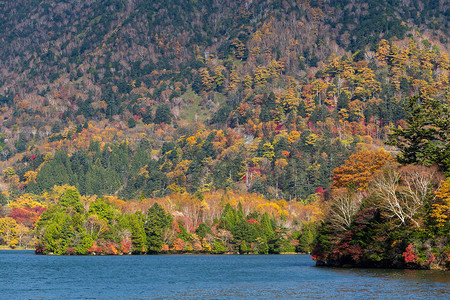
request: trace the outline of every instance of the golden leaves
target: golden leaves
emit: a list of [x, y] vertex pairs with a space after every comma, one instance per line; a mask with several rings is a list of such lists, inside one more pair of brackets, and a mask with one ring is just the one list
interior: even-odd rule
[[383, 150], [377, 151], [362, 151], [351, 155], [349, 159], [345, 161], [345, 164], [333, 170], [333, 180], [332, 184], [333, 188], [343, 188], [352, 187], [361, 191], [367, 189], [370, 183], [373, 179], [374, 174], [384, 166], [393, 161], [392, 156], [387, 152]]
[[450, 180], [448, 179], [442, 182], [442, 184], [439, 189], [434, 193], [438, 198], [439, 202], [432, 205], [432, 211], [431, 215], [436, 221], [438, 227], [443, 227], [450, 219]]

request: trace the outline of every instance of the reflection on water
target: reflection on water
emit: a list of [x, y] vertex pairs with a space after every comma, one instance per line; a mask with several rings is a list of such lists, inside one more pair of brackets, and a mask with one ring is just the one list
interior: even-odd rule
[[334, 269], [314, 267], [314, 263], [307, 255], [255, 256], [208, 256], [204, 255], [172, 256], [84, 256], [34, 256], [32, 252], [0, 251], [0, 266], [5, 276], [0, 276], [1, 299], [62, 299], [181, 299], [234, 299], [238, 298], [257, 299], [380, 299], [393, 298], [416, 299], [450, 299], [450, 281], [448, 272], [415, 270], [357, 269]]
[[[433, 270], [416, 270], [384, 269], [351, 268], [329, 269], [327, 268], [325, 272], [334, 274], [329, 278], [338, 278], [343, 285], [340, 291], [345, 292], [346, 295], [353, 294], [356, 296], [360, 293], [364, 293], [368, 298], [389, 298], [396, 297], [414, 299], [435, 299], [439, 298], [446, 299], [450, 299], [450, 272]], [[348, 288], [349, 282], [345, 281], [348, 279], [358, 279], [354, 283], [354, 288]], [[339, 282], [335, 282], [335, 286], [340, 286]]]
[[378, 278], [383, 277], [389, 280], [411, 280], [415, 282], [419, 281], [424, 281], [435, 282], [445, 284], [450, 284], [450, 276], [449, 272], [436, 270], [422, 270], [400, 269], [380, 269], [358, 268], [336, 268], [332, 269], [327, 269], [338, 274], [344, 274], [349, 273], [358, 276], [363, 276], [376, 277]]

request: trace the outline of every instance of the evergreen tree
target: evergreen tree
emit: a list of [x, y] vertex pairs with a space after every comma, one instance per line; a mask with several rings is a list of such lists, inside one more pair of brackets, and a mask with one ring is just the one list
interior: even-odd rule
[[172, 220], [171, 215], [167, 213], [157, 202], [148, 209], [145, 219], [144, 228], [147, 239], [148, 252], [152, 253], [156, 253], [160, 251], [163, 243], [162, 239], [164, 234], [165, 229], [169, 228]]
[[144, 229], [143, 215], [139, 212], [136, 212], [136, 213], [130, 216], [130, 222], [131, 238], [133, 250], [132, 252], [135, 254], [145, 253], [146, 251], [147, 242], [146, 233]]
[[341, 92], [338, 98], [337, 105], [338, 112], [341, 109], [348, 109], [349, 107], [348, 102], [349, 104], [349, 97], [347, 93], [348, 92]]
[[160, 123], [170, 124], [172, 119], [171, 111], [169, 105], [165, 103], [162, 103], [164, 104], [159, 105], [157, 109], [156, 109], [154, 121], [155, 124], [162, 124]]
[[297, 252], [310, 253], [312, 250], [313, 244], [315, 239], [317, 235], [317, 224], [312, 222], [306, 224], [302, 227], [301, 234], [299, 238], [299, 244], [297, 248]]
[[58, 204], [59, 207], [65, 208], [72, 207], [76, 212], [81, 214], [84, 210], [83, 206], [81, 202], [80, 195], [77, 189], [75, 188], [68, 188], [62, 195]]
[[67, 213], [63, 212], [58, 212], [53, 215], [51, 220], [45, 231], [42, 238], [43, 242], [46, 246], [46, 251], [47, 253], [51, 252], [60, 255], [66, 253], [67, 249], [71, 243], [71, 240], [73, 236], [73, 228], [71, 223], [71, 217]]
[[263, 214], [261, 218], [261, 225], [263, 232], [267, 238], [268, 238], [272, 237], [274, 233], [274, 229], [272, 226], [272, 224], [268, 214], [267, 215], [267, 212]]
[[85, 191], [87, 195], [102, 195], [104, 184], [103, 185], [104, 170], [100, 165], [98, 161], [91, 167], [90, 167], [86, 174]]
[[204, 238], [208, 233], [212, 233], [211, 228], [206, 224], [202, 222], [202, 223], [199, 224], [196, 230], [197, 235], [202, 238]]
[[81, 229], [78, 233], [80, 237], [80, 241], [75, 245], [74, 249], [75, 253], [79, 254], [84, 255], [88, 254], [88, 249], [92, 247], [93, 243], [93, 241], [92, 237], [88, 234], [87, 234], [85, 230], [81, 227]]
[[66, 152], [61, 150], [56, 152], [54, 157], [52, 161], [45, 163], [36, 177], [36, 185], [32, 185], [32, 191], [37, 193], [45, 190], [49, 191], [56, 185], [60, 186], [66, 184], [77, 186], [76, 178], [73, 173], [71, 165], [70, 160]]
[[109, 223], [113, 220], [116, 214], [114, 206], [109, 202], [109, 201], [101, 199], [97, 199], [92, 203], [90, 204], [88, 212], [88, 215], [96, 214], [99, 218], [105, 220]]
[[244, 254], [248, 253], [248, 247], [245, 240], [243, 240], [240, 245], [239, 248], [239, 252], [240, 254]]
[[134, 128], [136, 126], [136, 122], [134, 118], [132, 117], [131, 116], [128, 120], [128, 127], [130, 128]]
[[399, 162], [405, 164], [422, 164], [428, 166], [435, 164], [439, 165], [447, 171], [450, 171], [450, 111], [447, 105], [435, 99], [422, 99], [415, 95], [409, 99], [406, 109], [408, 117], [406, 121], [407, 128], [393, 128], [393, 133], [389, 135], [390, 140], [388, 143], [397, 147], [400, 151], [398, 158]]

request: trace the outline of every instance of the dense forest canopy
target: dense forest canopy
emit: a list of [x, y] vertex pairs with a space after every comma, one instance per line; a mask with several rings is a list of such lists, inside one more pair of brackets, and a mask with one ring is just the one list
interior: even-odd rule
[[[229, 252], [273, 253], [295, 250], [310, 252], [316, 242], [316, 259], [338, 264], [343, 256], [349, 263], [387, 262], [391, 257], [371, 253], [353, 260], [331, 251], [358, 243], [348, 238], [362, 212], [371, 213], [370, 222], [392, 221], [392, 234], [400, 234], [395, 226], [405, 226], [402, 236], [377, 246], [379, 250], [394, 241], [402, 252], [411, 244], [417, 249], [430, 237], [418, 236], [413, 242], [405, 232], [427, 228], [431, 234], [442, 236], [438, 246], [419, 250], [430, 255], [432, 248], [441, 266], [449, 239], [438, 229], [448, 223], [444, 180], [450, 165], [448, 106], [450, 99], [449, 70], [449, 8], [446, 1], [295, 1], [291, 0], [221, 1], [210, 0], [154, 1], [88, 1], [18, 1], [5, 3], [0, 8], [0, 111], [1, 225], [4, 244], [35, 244], [34, 231], [41, 242], [40, 252], [87, 253], [94, 245], [129, 252], [181, 251], [203, 241], [205, 232], [210, 234], [206, 251]], [[408, 201], [399, 224], [393, 221], [396, 213], [377, 202], [382, 192], [375, 187], [396, 177], [394, 195], [413, 185], [415, 176], [429, 172], [435, 174], [426, 191], [427, 196], [413, 209]], [[138, 203], [157, 203], [171, 221], [152, 234], [149, 206]], [[204, 207], [213, 205], [206, 200], [224, 195], [211, 218], [204, 218]], [[182, 208], [182, 199], [201, 207], [195, 214]], [[245, 199], [237, 202], [226, 195], [233, 190]], [[74, 203], [68, 205], [62, 195], [70, 189]], [[377, 236], [382, 230], [375, 226], [364, 238]], [[324, 240], [328, 232], [336, 232], [334, 241]], [[246, 200], [255, 198], [268, 203], [248, 204]], [[351, 209], [343, 215], [336, 212], [339, 206]], [[103, 219], [101, 209], [115, 211]], [[21, 231], [28, 241], [17, 239]], [[252, 209], [240, 211], [247, 203]]]

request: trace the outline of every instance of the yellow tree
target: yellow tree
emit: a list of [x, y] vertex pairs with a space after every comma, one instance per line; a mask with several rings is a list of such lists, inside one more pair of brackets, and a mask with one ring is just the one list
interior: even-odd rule
[[238, 73], [236, 69], [233, 69], [230, 74], [230, 79], [229, 81], [228, 90], [232, 90], [236, 89], [239, 83], [240, 83], [240, 79]]
[[189, 167], [192, 162], [191, 160], [182, 160], [175, 168], [173, 172], [169, 172], [167, 175], [171, 180], [173, 182], [181, 186], [185, 185], [187, 171]]
[[449, 222], [450, 218], [450, 178], [445, 181], [443, 181], [439, 189], [435, 193], [437, 197], [437, 203], [432, 204], [432, 211], [431, 215], [436, 221], [438, 227], [444, 227], [445, 224]]
[[22, 224], [18, 224], [16, 228], [16, 237], [18, 240], [18, 242], [19, 246], [23, 246], [27, 247], [32, 238], [32, 231], [26, 226]]
[[382, 39], [379, 43], [379, 47], [375, 55], [378, 60], [383, 66], [385, 65], [389, 62], [391, 51], [390, 46], [388, 41], [384, 39]]
[[248, 73], [246, 76], [245, 74], [243, 81], [244, 87], [249, 88], [249, 89], [252, 88], [253, 83], [253, 79], [252, 78]]
[[27, 171], [24, 175], [24, 176], [26, 180], [24, 183], [25, 186], [27, 186], [32, 182], [36, 183], [37, 172], [33, 171]]
[[244, 43], [238, 39], [236, 38], [232, 43], [232, 44], [235, 48], [235, 57], [241, 60], [246, 59], [246, 55], [247, 49]]
[[268, 70], [261, 66], [258, 66], [254, 72], [254, 81], [255, 85], [264, 85], [267, 83], [267, 79], [270, 75], [270, 73], [268, 71]]
[[15, 200], [10, 202], [9, 205], [10, 208], [22, 208], [27, 207], [32, 208], [37, 207], [41, 207], [45, 206], [41, 203], [36, 201], [37, 196], [27, 193], [21, 196]]
[[224, 67], [222, 66], [218, 66], [215, 70], [214, 75], [214, 79], [213, 77], [214, 83], [214, 84], [219, 91], [222, 87], [223, 87], [225, 78], [224, 73], [223, 75]]
[[263, 157], [265, 157], [269, 159], [270, 160], [272, 160], [275, 156], [274, 150], [274, 146], [269, 142], [268, 142], [263, 145]]
[[285, 62], [281, 60], [276, 61], [278, 60], [273, 59], [269, 65], [268, 68], [270, 75], [276, 78], [285, 70]]
[[295, 109], [298, 105], [300, 101], [300, 100], [297, 96], [297, 95], [296, 91], [292, 88], [283, 92], [280, 96], [280, 101], [282, 105], [285, 112], [287, 113]]
[[212, 87], [212, 86], [214, 79], [210, 76], [209, 71], [205, 68], [201, 68], [199, 71], [202, 82], [202, 86], [204, 91], [209, 91]]
[[16, 240], [17, 230], [17, 222], [13, 219], [9, 217], [4, 217], [6, 218], [0, 218], [0, 238], [3, 242], [5, 244], [15, 247], [18, 241]]

